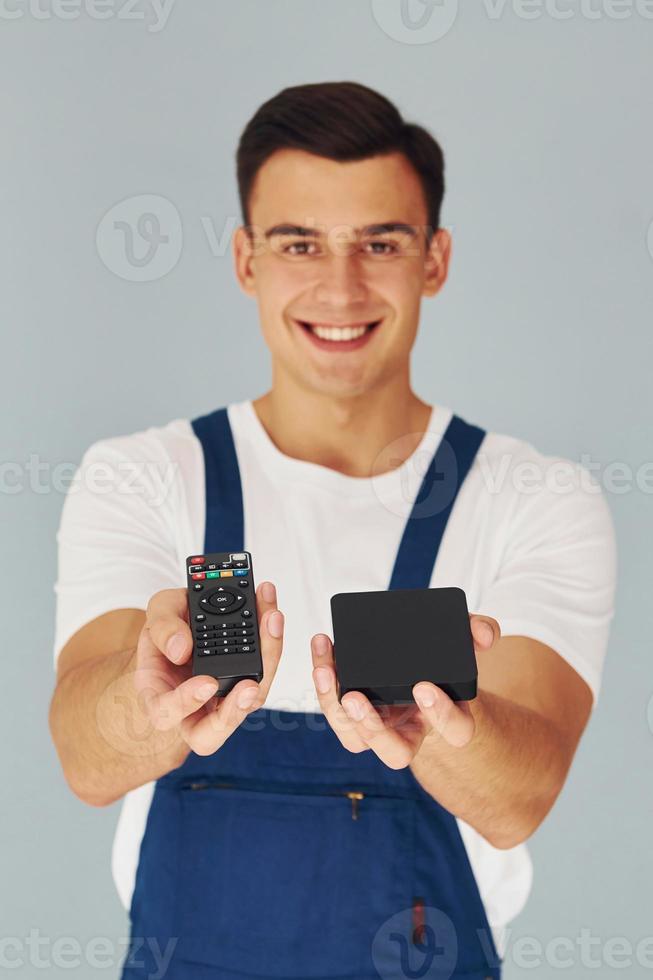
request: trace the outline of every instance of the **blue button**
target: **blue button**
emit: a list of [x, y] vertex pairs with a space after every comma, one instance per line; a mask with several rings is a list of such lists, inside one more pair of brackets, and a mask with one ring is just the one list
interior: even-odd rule
[[234, 571], [234, 576], [244, 576], [246, 575], [248, 570], [246, 569], [237, 569], [235, 570]]

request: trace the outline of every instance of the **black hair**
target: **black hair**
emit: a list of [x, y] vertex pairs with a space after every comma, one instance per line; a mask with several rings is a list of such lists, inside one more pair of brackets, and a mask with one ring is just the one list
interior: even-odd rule
[[298, 149], [337, 161], [354, 161], [399, 151], [406, 157], [420, 178], [426, 204], [430, 234], [439, 227], [441, 206], [444, 193], [444, 157], [441, 147], [431, 134], [420, 126], [405, 121], [394, 104], [380, 93], [359, 83], [344, 81], [300, 85], [286, 88], [260, 106], [243, 131], [237, 150], [237, 178], [243, 222], [249, 225], [249, 203], [254, 182], [259, 169], [274, 152], [283, 149]]

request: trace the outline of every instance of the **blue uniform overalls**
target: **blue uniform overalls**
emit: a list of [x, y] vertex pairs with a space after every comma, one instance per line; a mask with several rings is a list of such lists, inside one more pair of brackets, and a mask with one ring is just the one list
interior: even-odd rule
[[[132, 947], [124, 965], [123, 980], [157, 976], [157, 961], [151, 950], [164, 951], [172, 939], [175, 947], [165, 980], [331, 980], [404, 980], [408, 978], [499, 980], [500, 965], [479, 892], [455, 818], [422, 789], [409, 768], [390, 770], [371, 750], [353, 755], [341, 745], [323, 715], [262, 708], [252, 713], [217, 752], [208, 757], [190, 753], [183, 765], [157, 780], [142, 842], [130, 915]], [[428, 587], [442, 536], [458, 492], [485, 433], [454, 416], [426, 473], [402, 539], [389, 587]], [[225, 408], [192, 422], [204, 452], [207, 502], [204, 552], [244, 549], [242, 497], [237, 457]], [[256, 556], [256, 541], [247, 544]]]

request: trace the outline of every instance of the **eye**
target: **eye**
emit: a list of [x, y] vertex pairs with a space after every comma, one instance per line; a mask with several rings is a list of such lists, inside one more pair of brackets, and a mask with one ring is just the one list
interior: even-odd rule
[[396, 254], [398, 250], [396, 243], [387, 241], [378, 240], [374, 241], [371, 241], [364, 244], [364, 251], [372, 255], [387, 256]]
[[283, 247], [282, 250], [283, 254], [294, 256], [316, 255], [318, 251], [317, 243], [312, 241], [298, 240], [299, 241], [292, 242]]

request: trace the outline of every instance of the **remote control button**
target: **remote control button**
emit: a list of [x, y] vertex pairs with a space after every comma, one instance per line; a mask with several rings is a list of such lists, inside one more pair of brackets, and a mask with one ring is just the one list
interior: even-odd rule
[[205, 563], [205, 558], [203, 555], [198, 557], [192, 557], [188, 560], [190, 565], [201, 565]]
[[196, 591], [202, 591], [204, 587], [200, 582], [196, 582], [193, 586], [193, 590]]
[[250, 610], [244, 610], [241, 615], [246, 618], [251, 617], [252, 614]]
[[231, 596], [235, 604], [234, 612], [246, 602], [246, 598], [233, 588], [227, 587], [221, 585], [209, 595], [209, 601], [218, 608], [224, 608], [224, 603], [222, 600], [225, 595]]
[[246, 567], [242, 567], [242, 565], [238, 565], [234, 572], [235, 577], [236, 576], [246, 576], [247, 574], [247, 569]]
[[229, 561], [225, 561], [220, 563], [220, 567], [223, 569], [231, 569], [233, 564]]
[[215, 649], [205, 649], [203, 650], [198, 650], [198, 655], [201, 656], [205, 656], [214, 655], [219, 652], [221, 652]]
[[195, 616], [195, 620], [199, 622], [202, 622], [206, 620], [206, 616], [203, 614], [198, 614]]
[[232, 588], [221, 586], [214, 588], [198, 601], [205, 611], [225, 610], [235, 604], [233, 611], [240, 608], [246, 601], [245, 597]]
[[233, 575], [233, 571], [231, 570], [225, 570], [223, 569], [220, 574], [221, 574], [221, 577], [225, 578], [234, 576]]
[[242, 588], [247, 588], [249, 585], [249, 581], [245, 579], [243, 579], [239, 581], [239, 586]]
[[207, 579], [212, 579], [219, 578], [222, 572], [218, 571], [208, 571], [206, 574]]
[[224, 592], [217, 594], [213, 594], [206, 602], [216, 609], [224, 609], [228, 608], [234, 604], [236, 600], [233, 594], [229, 592]]
[[215, 614], [237, 612], [246, 604], [246, 597], [231, 588], [220, 586], [201, 599], [199, 603], [203, 610]]
[[239, 652], [236, 647], [232, 646], [229, 646], [221, 648], [216, 651], [221, 654], [233, 654]]
[[254, 648], [255, 649], [253, 645], [244, 645], [239, 648], [239, 652], [243, 653], [247, 653], [254, 652]]
[[208, 564], [207, 569], [211, 571], [217, 569], [218, 565], [214, 563], [212, 564]]
[[[233, 565], [235, 569], [241, 569], [240, 574], [245, 574], [248, 567], [247, 562], [241, 561], [234, 561]], [[237, 571], [236, 574], [239, 574]]]
[[206, 573], [203, 572], [193, 573], [192, 578], [194, 580], [204, 580], [206, 577]]
[[189, 566], [189, 570], [188, 568], [189, 573], [193, 573], [203, 571], [205, 570], [205, 566], [200, 564], [201, 565], [193, 565]]
[[243, 553], [230, 553], [230, 559], [235, 562], [240, 562], [247, 561], [247, 554]]

